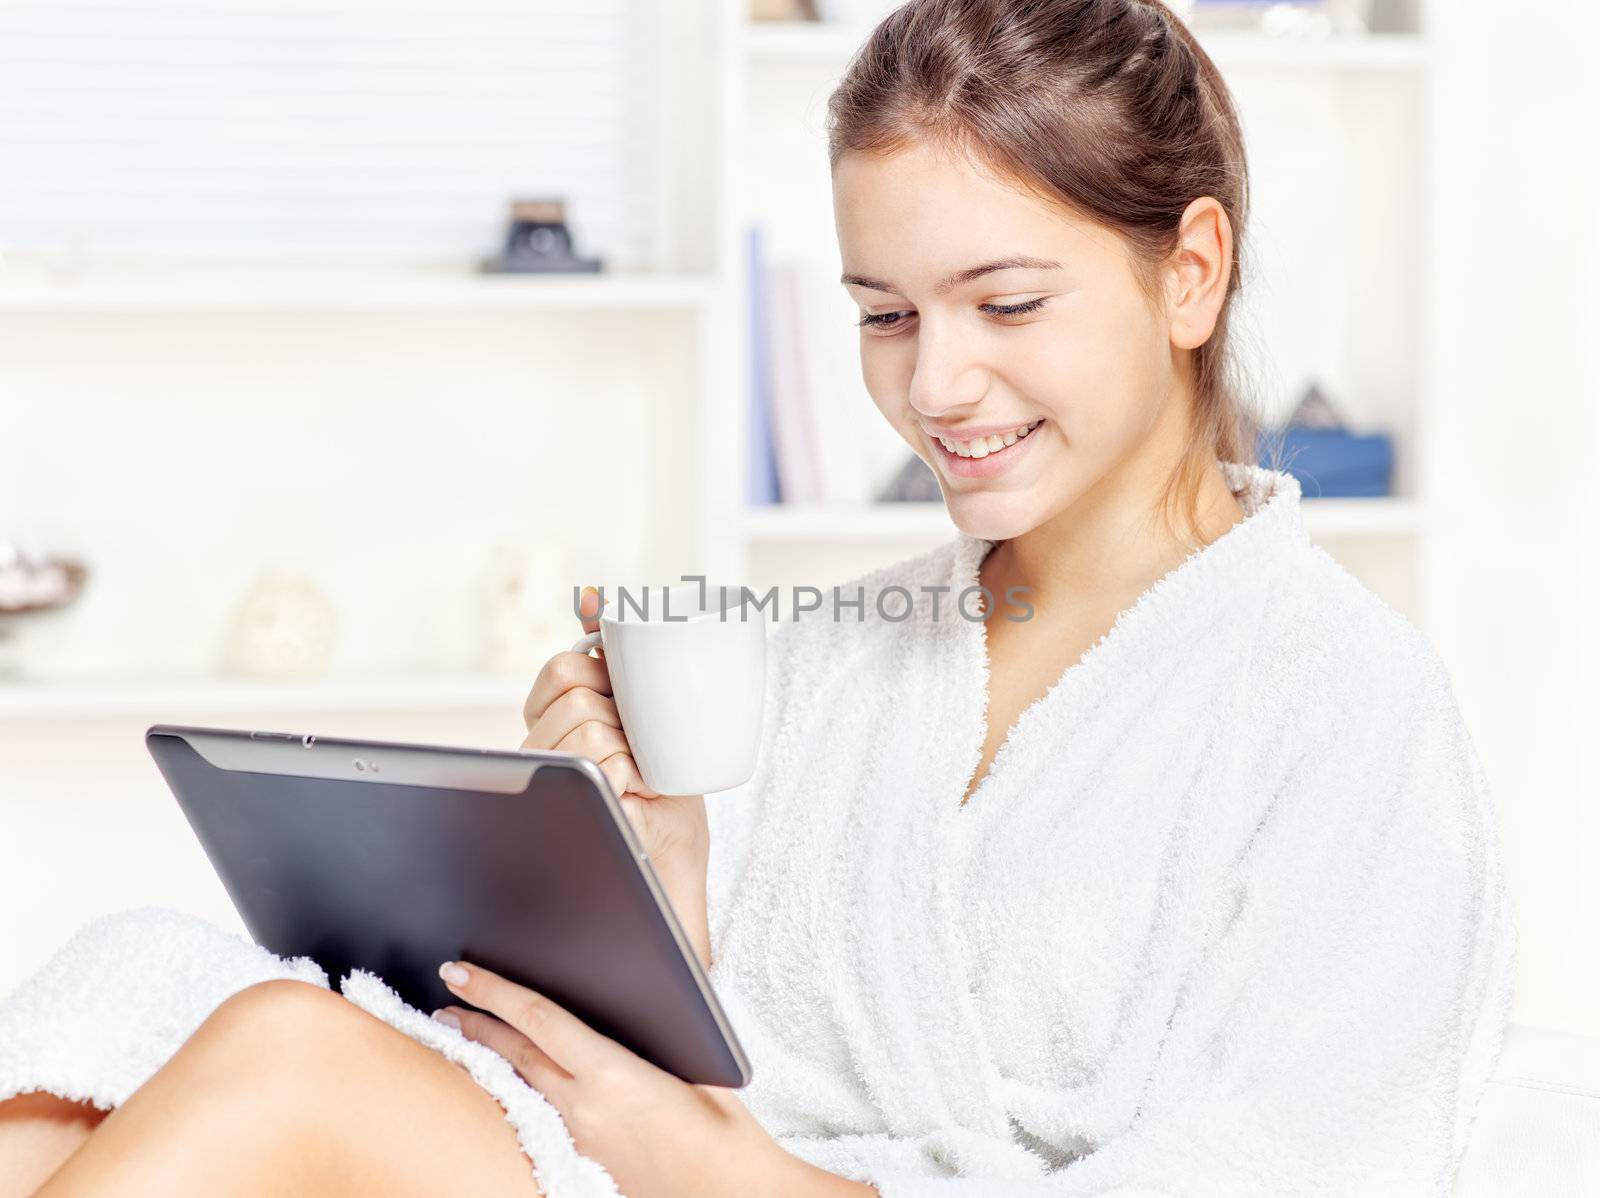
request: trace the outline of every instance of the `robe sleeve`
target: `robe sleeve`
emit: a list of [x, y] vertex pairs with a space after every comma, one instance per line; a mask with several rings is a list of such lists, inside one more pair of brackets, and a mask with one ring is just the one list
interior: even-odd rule
[[1016, 1169], [1014, 1145], [953, 1142], [940, 1133], [917, 1140], [875, 1135], [785, 1145], [814, 1164], [875, 1186], [884, 1198], [1054, 1198], [1066, 1195], [1449, 1194], [1480, 1095], [1499, 1054], [1510, 1002], [1515, 935], [1485, 778], [1442, 667], [1430, 649], [1414, 683], [1384, 688], [1339, 736], [1322, 737], [1281, 780], [1224, 893], [1215, 931], [1190, 960], [1136, 1116], [1126, 1130], [1054, 1170], [1040, 1156], [1028, 1176]]

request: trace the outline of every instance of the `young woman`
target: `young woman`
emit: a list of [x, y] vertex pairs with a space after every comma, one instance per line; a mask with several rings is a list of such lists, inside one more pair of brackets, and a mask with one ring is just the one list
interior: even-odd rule
[[[1228, 382], [1228, 327], [1246, 215], [1246, 173], [1237, 118], [1218, 72], [1165, 7], [1136, 0], [912, 0], [879, 25], [831, 100], [831, 155], [844, 284], [860, 309], [863, 376], [883, 415], [936, 473], [961, 536], [933, 552], [861, 578], [825, 607], [773, 632], [765, 738], [755, 778], [714, 800], [652, 795], [635, 774], [602, 661], [562, 652], [541, 671], [527, 702], [528, 746], [578, 751], [596, 759], [625, 799], [755, 1066], [752, 1086], [737, 1093], [687, 1085], [651, 1067], [541, 997], [465, 962], [443, 968], [461, 1002], [431, 1020], [346, 985], [347, 1002], [251, 947], [174, 917], [130, 916], [87, 932], [0, 1017], [0, 1094], [42, 1091], [0, 1106], [0, 1147], [14, 1191], [46, 1194], [303, 1193], [632, 1195], [1446, 1193], [1506, 1021], [1514, 940], [1483, 777], [1439, 660], [1413, 628], [1307, 541], [1293, 477], [1253, 465], [1253, 426]], [[187, 964], [230, 959], [225, 979]]]

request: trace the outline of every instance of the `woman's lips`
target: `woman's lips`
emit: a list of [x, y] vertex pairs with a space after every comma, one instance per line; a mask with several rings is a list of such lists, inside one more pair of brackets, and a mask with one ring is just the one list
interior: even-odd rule
[[990, 478], [1010, 468], [1025, 454], [1030, 443], [1039, 436], [1045, 422], [1041, 421], [1026, 435], [1011, 445], [995, 451], [982, 458], [963, 457], [946, 449], [938, 438], [929, 436], [929, 440], [945, 472], [952, 477], [973, 478]]

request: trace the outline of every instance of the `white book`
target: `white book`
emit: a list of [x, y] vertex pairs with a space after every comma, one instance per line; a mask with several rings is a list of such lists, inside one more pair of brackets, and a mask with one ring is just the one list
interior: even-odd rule
[[781, 502], [811, 504], [822, 501], [821, 444], [812, 410], [809, 362], [804, 343], [800, 273], [792, 263], [776, 261], [770, 263], [766, 275], [770, 351], [773, 437], [778, 470]]
[[860, 332], [853, 320], [857, 310], [837, 281], [815, 266], [797, 267], [801, 329], [810, 416], [820, 475], [819, 502], [831, 506], [860, 506], [872, 500], [865, 437], [881, 420], [862, 381], [859, 345]]

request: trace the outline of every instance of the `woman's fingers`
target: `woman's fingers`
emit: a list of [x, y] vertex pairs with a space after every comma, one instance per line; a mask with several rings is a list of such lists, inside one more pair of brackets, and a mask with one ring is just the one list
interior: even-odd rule
[[568, 691], [555, 700], [529, 728], [524, 747], [557, 748], [574, 733], [588, 724], [614, 728], [620, 736], [621, 720], [614, 700], [587, 688], [580, 687]]
[[535, 722], [558, 700], [575, 689], [588, 689], [606, 697], [612, 693], [608, 670], [604, 662], [584, 654], [567, 651], [556, 654], [548, 660], [536, 679], [524, 703], [524, 725], [531, 731]]
[[609, 783], [614, 794], [621, 796], [625, 794], [644, 794], [653, 797], [653, 793], [646, 789], [632, 757], [624, 750], [619, 749], [603, 760], [596, 762]]
[[[535, 723], [552, 703], [566, 692], [576, 687], [584, 687], [608, 696], [612, 693], [602, 648], [599, 657], [571, 651], [558, 653], [551, 657], [541, 669], [524, 703], [524, 726], [532, 731]], [[585, 632], [595, 632], [599, 627], [600, 595], [595, 587], [585, 587], [580, 595], [579, 604], [580, 621]]]
[[581, 624], [585, 632], [593, 632], [599, 628], [598, 616], [601, 606], [601, 598], [597, 587], [587, 586], [581, 589], [578, 607], [578, 612]]
[[467, 1038], [486, 1045], [508, 1061], [533, 1087], [553, 1099], [559, 1095], [562, 1082], [570, 1080], [572, 1076], [527, 1037], [498, 1018], [480, 1011], [448, 1007], [435, 1012], [434, 1018], [457, 1027]]
[[614, 700], [582, 688], [566, 693], [550, 706], [530, 730], [521, 747], [556, 750], [584, 756], [598, 764], [617, 794], [633, 793], [654, 799], [656, 793], [645, 784], [634, 760]]
[[659, 797], [644, 782], [631, 753], [631, 749], [622, 730], [611, 725], [592, 722], [581, 725], [554, 746], [558, 751], [574, 753], [588, 758], [598, 764], [616, 794], [634, 793], [649, 798]]
[[481, 967], [461, 962], [448, 962], [440, 968], [440, 976], [452, 992], [471, 1005], [496, 1016], [539, 1048], [552, 1064], [571, 1077], [605, 1064], [609, 1053], [621, 1050], [614, 1042], [591, 1029], [584, 1022], [547, 997]]
[[578, 725], [551, 747], [560, 752], [578, 754], [598, 763], [610, 758], [614, 754], [627, 751], [626, 741], [620, 728], [598, 720], [590, 720]]

